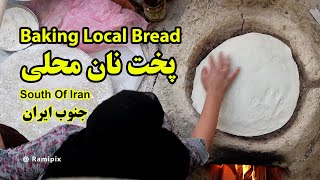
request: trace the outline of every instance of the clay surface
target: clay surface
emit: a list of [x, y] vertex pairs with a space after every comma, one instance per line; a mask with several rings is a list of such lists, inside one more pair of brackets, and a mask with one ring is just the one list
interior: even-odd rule
[[[153, 24], [152, 29], [161, 30], [173, 30], [175, 26], [182, 26], [182, 44], [174, 45], [161, 45], [164, 56], [175, 57], [178, 63], [177, 75], [180, 77], [174, 85], [169, 84], [164, 76], [158, 76], [155, 83], [151, 80], [146, 80], [143, 85], [149, 84], [149, 90], [153, 90], [159, 97], [164, 109], [172, 120], [175, 127], [175, 132], [181, 137], [190, 137], [195, 124], [198, 119], [199, 115], [192, 106], [191, 96], [192, 84], [195, 73], [195, 69], [200, 62], [210, 51], [229, 38], [250, 32], [257, 32], [271, 35], [285, 42], [291, 49], [299, 70], [300, 78], [300, 93], [298, 104], [292, 117], [286, 125], [277, 131], [266, 135], [253, 138], [243, 138], [226, 134], [220, 131], [216, 133], [213, 149], [210, 153], [212, 162], [217, 162], [221, 158], [219, 149], [240, 151], [246, 153], [255, 152], [272, 154], [276, 157], [282, 157], [273, 159], [268, 163], [287, 169], [285, 179], [305, 179], [316, 180], [320, 175], [319, 163], [320, 151], [320, 74], [320, 26], [309, 13], [309, 9], [317, 6], [318, 0], [299, 1], [289, 0], [285, 1], [275, 0], [220, 0], [216, 1], [204, 0], [177, 0], [168, 2], [168, 13], [166, 19], [159, 23]], [[208, 172], [204, 169], [191, 174], [190, 179], [206, 179]], [[259, 158], [247, 158], [247, 160], [259, 160]], [[235, 162], [241, 157], [234, 157]]]

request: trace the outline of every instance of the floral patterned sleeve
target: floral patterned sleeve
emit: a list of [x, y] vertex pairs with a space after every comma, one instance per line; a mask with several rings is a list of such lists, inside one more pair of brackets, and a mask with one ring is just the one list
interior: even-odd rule
[[73, 125], [63, 125], [55, 128], [45, 135], [35, 140], [17, 147], [8, 149], [0, 149], [0, 179], [36, 179], [40, 177], [44, 172], [50, 161], [45, 161], [37, 162], [37, 158], [49, 158], [53, 156], [55, 152], [59, 149], [62, 144], [67, 138], [70, 135], [84, 128], [79, 126]]
[[[186, 146], [189, 151], [190, 159], [190, 166], [189, 164], [190, 170], [205, 164], [209, 158], [209, 155], [207, 151], [206, 150], [205, 140], [204, 139], [192, 138], [184, 138], [186, 139], [181, 139], [182, 143]], [[165, 113], [162, 127], [170, 131], [172, 131], [172, 125], [168, 115]]]
[[191, 170], [195, 168], [205, 164], [209, 158], [209, 155], [207, 151], [206, 152], [206, 147], [204, 139], [192, 138], [184, 138], [186, 139], [181, 139], [181, 140], [185, 146], [186, 146], [189, 151], [190, 159], [190, 168]]

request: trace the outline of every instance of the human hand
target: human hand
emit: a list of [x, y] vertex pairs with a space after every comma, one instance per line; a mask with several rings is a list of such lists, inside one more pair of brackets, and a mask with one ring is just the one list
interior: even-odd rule
[[221, 101], [224, 95], [228, 88], [232, 83], [237, 76], [241, 68], [237, 67], [233, 72], [229, 73], [231, 62], [230, 56], [225, 56], [221, 51], [216, 62], [214, 61], [214, 57], [212, 56], [209, 57], [209, 67], [204, 67], [201, 72], [201, 79], [203, 86], [207, 93], [207, 95], [213, 95], [217, 98], [221, 98]]

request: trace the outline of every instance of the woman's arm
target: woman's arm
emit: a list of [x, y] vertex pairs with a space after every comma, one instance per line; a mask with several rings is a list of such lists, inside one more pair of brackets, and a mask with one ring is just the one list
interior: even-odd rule
[[230, 56], [224, 56], [222, 52], [219, 55], [217, 62], [214, 62], [213, 56], [209, 57], [209, 67], [203, 68], [201, 74], [201, 78], [203, 86], [206, 91], [206, 98], [200, 118], [197, 123], [195, 128], [193, 132], [193, 137], [198, 138], [204, 139], [206, 143], [206, 148], [208, 152], [212, 145], [213, 139], [215, 133], [221, 105], [224, 95], [230, 85], [239, 73], [240, 69], [239, 67], [235, 70], [229, 74], [230, 66]]

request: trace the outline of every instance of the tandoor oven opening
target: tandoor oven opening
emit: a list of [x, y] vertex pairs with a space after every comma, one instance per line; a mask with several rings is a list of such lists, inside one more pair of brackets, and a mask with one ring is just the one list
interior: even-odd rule
[[218, 164], [214, 164], [210, 165], [210, 179], [213, 180], [282, 180], [283, 175], [283, 171], [281, 168], [275, 167], [264, 166], [248, 165], [228, 164], [216, 165]]

